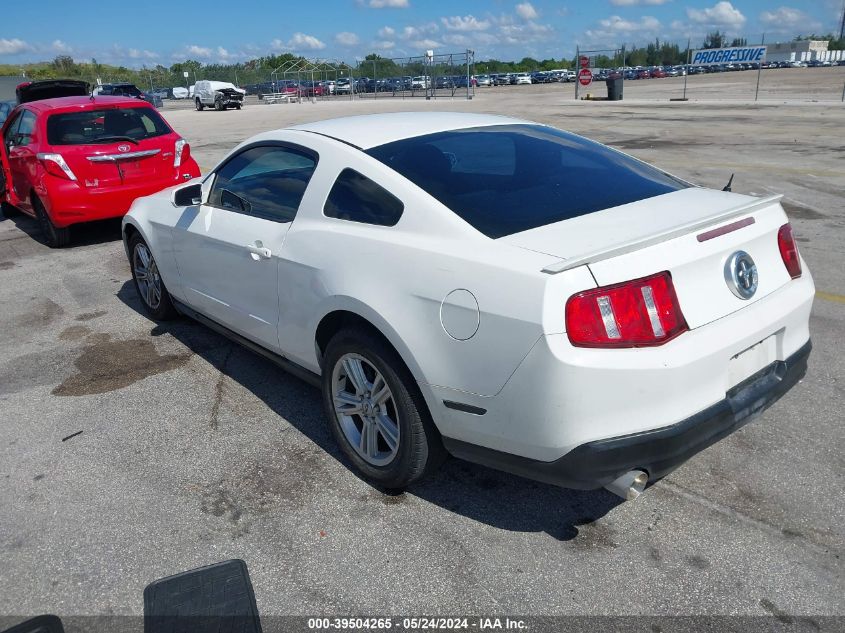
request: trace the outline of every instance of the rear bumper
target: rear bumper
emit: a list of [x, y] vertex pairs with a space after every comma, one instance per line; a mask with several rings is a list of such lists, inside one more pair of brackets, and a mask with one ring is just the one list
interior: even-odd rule
[[551, 462], [538, 461], [444, 437], [444, 444], [448, 451], [457, 457], [532, 479], [569, 488], [592, 489], [604, 486], [626, 472], [635, 469], [645, 470], [652, 481], [666, 475], [696, 454], [749, 423], [802, 379], [806, 373], [811, 346], [810, 341], [785, 360], [774, 362], [727, 392], [725, 399], [676, 424], [643, 432], [588, 442], [577, 447], [559, 459]]
[[[180, 184], [200, 175], [200, 170], [194, 159], [190, 158], [179, 167], [179, 173], [170, 178], [143, 182], [138, 184], [117, 186], [100, 189], [88, 188], [78, 183], [49, 176], [45, 178], [45, 191], [39, 194], [52, 221], [57, 227], [62, 228], [74, 224], [125, 216], [135, 199], [155, 193], [169, 187]], [[191, 178], [184, 178], [185, 173]]]

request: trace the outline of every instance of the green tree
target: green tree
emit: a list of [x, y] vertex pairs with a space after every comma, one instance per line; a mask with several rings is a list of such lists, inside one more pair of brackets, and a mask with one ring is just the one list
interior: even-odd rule
[[716, 31], [707, 34], [702, 45], [702, 49], [712, 49], [724, 47], [726, 39], [725, 35], [716, 30]]

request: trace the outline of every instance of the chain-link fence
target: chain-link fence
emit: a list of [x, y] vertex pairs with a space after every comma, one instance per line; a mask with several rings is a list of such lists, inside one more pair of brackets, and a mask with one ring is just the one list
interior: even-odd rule
[[378, 98], [387, 97], [436, 99], [441, 98], [461, 98], [472, 99], [476, 84], [474, 73], [474, 53], [468, 50], [460, 53], [430, 54], [426, 55], [387, 59], [374, 56], [357, 62], [356, 77], [353, 89], [359, 98]]
[[624, 98], [653, 100], [750, 100], [845, 101], [845, 51], [837, 48], [842, 42], [822, 40], [795, 40], [780, 42], [763, 34], [729, 37], [715, 32], [696, 41], [691, 38], [676, 41], [657, 41], [646, 46], [622, 45], [614, 51], [579, 51], [590, 60], [588, 66], [594, 81], [589, 88], [591, 92], [601, 92], [600, 81], [620, 76], [624, 82]]

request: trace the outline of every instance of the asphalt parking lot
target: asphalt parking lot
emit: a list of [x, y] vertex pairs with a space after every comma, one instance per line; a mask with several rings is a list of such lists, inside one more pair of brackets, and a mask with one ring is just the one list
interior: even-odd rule
[[141, 315], [119, 235], [119, 223], [109, 222], [78, 229], [72, 247], [54, 252], [39, 243], [34, 221], [0, 216], [0, 480], [0, 615], [141, 614], [143, 586], [157, 578], [231, 557], [247, 561], [262, 614], [581, 614], [703, 614], [793, 616], [845, 615], [845, 548], [843, 403], [845, 399], [845, 230], [844, 107], [796, 100], [725, 103], [714, 87], [712, 100], [684, 103], [644, 101], [582, 103], [550, 90], [528, 101], [515, 90], [480, 92], [474, 100], [360, 100], [268, 106], [251, 103], [241, 111], [218, 112], [164, 109], [170, 124], [188, 139], [204, 172], [249, 134], [302, 121], [369, 112], [423, 109], [458, 110], [509, 114], [545, 122], [600, 140], [702, 185], [721, 188], [734, 172], [734, 191], [764, 195], [780, 193], [819, 291], [811, 320], [814, 349], [807, 378], [754, 423], [704, 452], [629, 504], [604, 491], [580, 492], [554, 488], [453, 460], [435, 477], [402, 495], [386, 495], [357, 478], [342, 460], [323, 421], [318, 392], [264, 360], [187, 320], [159, 326]]

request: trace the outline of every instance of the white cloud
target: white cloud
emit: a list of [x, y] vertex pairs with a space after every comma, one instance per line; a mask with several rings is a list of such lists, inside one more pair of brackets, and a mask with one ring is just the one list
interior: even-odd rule
[[463, 17], [459, 16], [445, 17], [440, 19], [446, 29], [452, 31], [480, 31], [487, 30], [490, 26], [490, 20], [479, 20], [471, 14]]
[[610, 0], [611, 4], [615, 6], [627, 6], [650, 5], [662, 5], [667, 3], [672, 0]]
[[232, 61], [238, 56], [232, 54], [226, 49], [220, 46], [218, 46], [216, 50], [216, 56], [218, 60], [222, 62], [227, 62]]
[[650, 16], [643, 16], [637, 20], [628, 20], [614, 14], [606, 19], [599, 20], [597, 28], [588, 30], [585, 35], [589, 41], [609, 42], [614, 41], [620, 37], [638, 40], [649, 39], [661, 32], [661, 23], [657, 18]]
[[7, 39], [0, 38], [0, 54], [13, 55], [32, 50], [32, 46], [26, 42], [17, 38]]
[[710, 26], [720, 26], [740, 28], [746, 23], [746, 17], [727, 0], [723, 0], [716, 3], [713, 7], [702, 9], [687, 8], [686, 12], [690, 21], [699, 24]]
[[386, 8], [408, 8], [410, 5], [409, 0], [369, 0], [367, 6], [377, 9]]
[[388, 40], [380, 40], [373, 43], [373, 47], [377, 50], [389, 50], [395, 48], [395, 42]]
[[386, 26], [377, 31], [380, 38], [387, 39], [393, 38], [397, 32], [392, 27]]
[[515, 9], [517, 14], [524, 20], [532, 20], [536, 19], [540, 16], [537, 11], [530, 2], [525, 2], [516, 5]]
[[326, 44], [314, 36], [305, 34], [300, 32], [296, 32], [288, 43], [289, 47], [296, 50], [321, 50], [325, 48]]
[[207, 47], [203, 47], [196, 45], [188, 45], [185, 50], [186, 56], [198, 58], [203, 59], [209, 59], [212, 55], [212, 50]]
[[450, 33], [444, 35], [442, 39], [447, 44], [464, 47], [469, 47], [473, 43], [473, 39], [462, 33]]
[[410, 45], [418, 49], [431, 49], [442, 48], [443, 44], [435, 40], [428, 38], [412, 41], [411, 40]]
[[61, 40], [57, 39], [52, 42], [51, 46], [51, 50], [56, 53], [61, 54], [67, 54], [72, 52], [74, 50], [70, 46]]
[[358, 45], [360, 41], [358, 36], [354, 33], [350, 32], [341, 32], [336, 34], [334, 38], [336, 43], [342, 46], [354, 46]]
[[782, 6], [772, 11], [765, 11], [760, 14], [760, 22], [769, 29], [773, 29], [779, 32], [789, 32], [796, 31], [809, 32], [822, 29], [821, 23], [809, 17], [806, 13], [794, 8]]
[[550, 25], [540, 24], [536, 22], [530, 21], [523, 23], [514, 23], [506, 19], [500, 21], [498, 28], [498, 34], [501, 42], [510, 45], [524, 45], [534, 42], [547, 39], [553, 36], [554, 30]]

